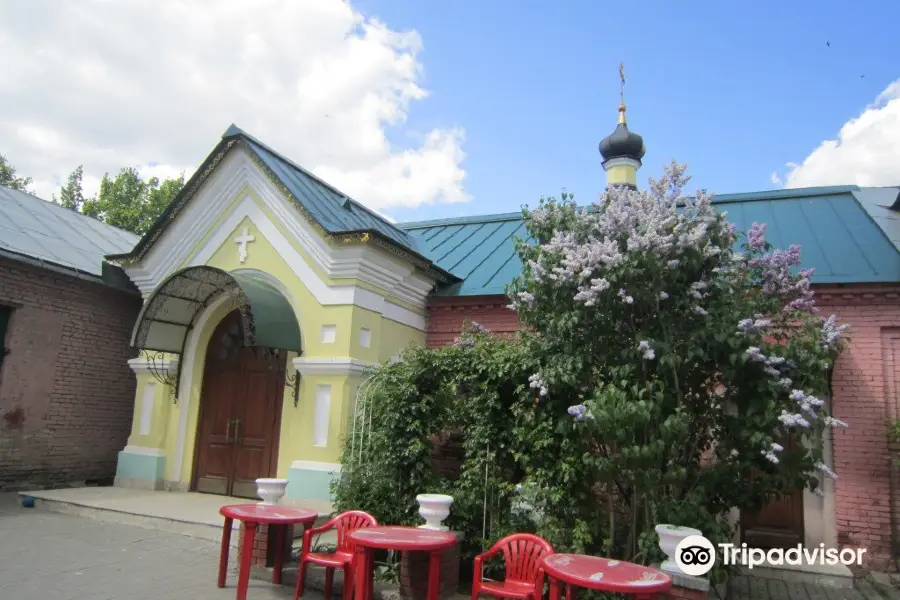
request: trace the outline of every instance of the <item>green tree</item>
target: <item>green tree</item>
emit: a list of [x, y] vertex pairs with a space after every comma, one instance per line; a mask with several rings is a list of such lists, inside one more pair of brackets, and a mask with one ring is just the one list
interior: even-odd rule
[[4, 156], [0, 153], [0, 185], [23, 191], [30, 191], [29, 187], [32, 183], [32, 177], [17, 177], [17, 172], [15, 167], [10, 164]]
[[53, 200], [65, 208], [76, 211], [81, 210], [85, 200], [83, 194], [82, 182], [83, 178], [83, 166], [81, 165], [72, 171], [68, 177], [67, 184], [60, 188], [59, 199], [54, 195]]
[[[523, 273], [507, 290], [524, 329], [510, 341], [470, 328], [450, 348], [406, 350], [400, 362], [383, 366], [360, 387], [354, 425], [344, 444], [341, 478], [334, 481], [336, 507], [361, 508], [388, 522], [415, 523], [415, 494], [443, 490], [455, 498], [449, 524], [483, 548], [508, 530], [536, 531], [558, 550], [600, 554], [648, 564], [662, 558], [654, 529], [659, 523], [698, 528], [715, 544], [733, 539], [728, 516], [731, 508], [757, 509], [800, 486], [822, 494], [824, 479], [838, 476], [824, 460], [823, 433], [848, 426], [828, 413], [829, 373], [845, 344], [845, 325], [816, 313], [809, 270], [800, 269], [800, 247], [774, 250], [765, 240], [765, 225], [753, 224], [743, 240], [705, 192], [686, 198], [684, 166], [673, 163], [647, 190], [609, 189], [594, 205], [578, 208], [570, 196], [545, 200], [524, 215], [530, 241], [517, 244]], [[433, 441], [448, 431], [461, 432], [464, 449], [463, 464], [456, 478], [443, 479], [432, 458]]]
[[153, 223], [181, 190], [184, 184], [184, 175], [161, 182], [156, 176], [144, 181], [135, 167], [123, 167], [115, 177], [105, 174], [101, 182], [99, 193], [96, 198], [84, 201], [82, 212], [106, 223], [140, 235], [145, 234]]
[[[756, 509], [800, 486], [821, 493], [823, 479], [837, 476], [823, 460], [823, 430], [848, 426], [830, 415], [824, 400], [829, 394], [827, 373], [842, 349], [845, 326], [816, 314], [809, 270], [800, 269], [800, 247], [774, 251], [764, 238], [765, 225], [753, 224], [739, 252], [736, 229], [702, 191], [692, 198], [681, 194], [687, 179], [684, 166], [673, 163], [647, 191], [613, 188], [587, 210], [551, 199], [526, 215], [528, 231], [535, 244], [519, 243], [524, 272], [510, 290], [521, 322], [535, 333], [529, 340], [541, 364], [529, 381], [544, 409], [519, 425], [524, 451], [534, 458], [534, 440], [553, 440], [528, 467], [527, 482], [540, 491], [538, 508], [548, 517], [537, 528], [559, 547], [578, 544], [574, 534], [582, 528], [592, 532], [591, 543], [624, 558], [647, 560], [657, 553], [654, 524], [667, 523], [698, 528], [718, 543], [731, 537], [727, 516], [730, 507]], [[598, 489], [619, 508], [608, 512], [612, 524], [603, 531], [593, 519]]]

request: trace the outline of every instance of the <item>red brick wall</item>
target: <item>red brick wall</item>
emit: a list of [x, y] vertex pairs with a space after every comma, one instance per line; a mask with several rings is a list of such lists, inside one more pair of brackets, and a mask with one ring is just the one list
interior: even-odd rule
[[[415, 600], [427, 600], [428, 580], [430, 564], [430, 552], [402, 552], [400, 559], [400, 597]], [[456, 596], [459, 587], [460, 569], [460, 543], [441, 553], [440, 580], [438, 598], [443, 600]]]
[[897, 473], [890, 460], [887, 421], [898, 417], [897, 385], [900, 381], [900, 285], [856, 286], [822, 286], [817, 288], [817, 301], [823, 315], [837, 314], [841, 321], [851, 325], [851, 344], [838, 361], [833, 380], [833, 414], [849, 424], [849, 429], [835, 432], [833, 445], [835, 469], [839, 476], [836, 486], [836, 523], [839, 543], [843, 546], [867, 548], [868, 567], [890, 568], [893, 526], [891, 513], [899, 510], [898, 489], [891, 493], [891, 477]]
[[[900, 481], [894, 483], [895, 491], [891, 493], [891, 478], [897, 476], [897, 469], [890, 464], [887, 424], [889, 419], [900, 418], [900, 284], [877, 285], [815, 286], [822, 315], [837, 314], [841, 322], [850, 324], [852, 342], [836, 365], [833, 383], [832, 411], [835, 416], [849, 423], [849, 429], [835, 432], [833, 445], [835, 469], [841, 478], [836, 482], [835, 512], [838, 540], [841, 546], [866, 548], [867, 567], [889, 568], [892, 554], [892, 532], [900, 521]], [[507, 333], [515, 331], [517, 324], [515, 313], [506, 308], [508, 300], [501, 296], [460, 298], [436, 298], [429, 304], [427, 343], [430, 348], [450, 343], [457, 337], [464, 319], [469, 318], [496, 332]], [[900, 454], [900, 444], [892, 449]]]
[[[251, 554], [251, 565], [265, 567], [273, 567], [276, 549], [274, 532], [270, 535], [270, 527], [266, 525], [259, 525], [254, 536]], [[282, 549], [284, 560], [283, 565], [287, 567], [291, 566], [290, 550], [294, 537], [294, 526], [287, 526], [283, 537], [284, 545]], [[238, 551], [238, 563], [239, 565], [244, 549], [245, 524], [241, 523], [239, 528]], [[270, 536], [273, 544], [270, 544]]]
[[102, 285], [0, 257], [0, 304], [13, 307], [6, 339], [7, 354], [0, 367], [0, 491], [111, 479], [115, 473], [117, 453], [125, 445], [130, 431], [134, 402], [135, 378], [126, 361], [137, 354], [129, 345], [131, 331], [141, 305], [141, 298]]
[[436, 297], [429, 299], [427, 314], [427, 333], [426, 342], [429, 347], [438, 347], [453, 342], [459, 334], [464, 320], [474, 321], [493, 332], [500, 334], [512, 334], [518, 329], [518, 320], [515, 311], [506, 308], [510, 303], [509, 299], [501, 295], [452, 298]]

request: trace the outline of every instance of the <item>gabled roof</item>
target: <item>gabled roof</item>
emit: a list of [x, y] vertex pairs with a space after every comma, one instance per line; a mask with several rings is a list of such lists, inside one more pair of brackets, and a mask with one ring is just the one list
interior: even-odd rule
[[[853, 283], [900, 282], [900, 187], [860, 188], [853, 185], [780, 190], [714, 196], [714, 203], [740, 231], [746, 231], [754, 222], [767, 223], [767, 238], [776, 248], [786, 248], [792, 244], [801, 244], [804, 266], [814, 268], [813, 283]], [[520, 272], [522, 266], [515, 251], [515, 237], [529, 240], [521, 213], [503, 214], [400, 224], [418, 242], [425, 256], [460, 278], [461, 282], [442, 286], [435, 293], [440, 296], [462, 296], [502, 294], [506, 287]]]
[[104, 255], [130, 250], [138, 240], [138, 236], [27, 193], [0, 186], [0, 254], [19, 260], [23, 260], [43, 266], [61, 267], [99, 281], [104, 275]]
[[456, 281], [455, 277], [430, 261], [420, 251], [416, 239], [405, 231], [346, 195], [236, 126], [232, 124], [222, 136], [222, 140], [186, 184], [182, 190], [130, 252], [107, 256], [111, 260], [131, 261], [141, 258], [189, 200], [227, 153], [239, 146], [245, 148], [257, 164], [272, 177], [283, 193], [296, 203], [303, 214], [326, 235], [342, 238], [349, 236], [362, 235], [402, 255], [443, 281]]

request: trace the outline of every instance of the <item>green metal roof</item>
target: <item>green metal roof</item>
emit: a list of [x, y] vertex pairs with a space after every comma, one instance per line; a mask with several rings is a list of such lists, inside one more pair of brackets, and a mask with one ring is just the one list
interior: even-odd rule
[[246, 141], [248, 146], [279, 179], [324, 229], [330, 233], [341, 233], [371, 231], [378, 232], [396, 243], [417, 253], [416, 243], [407, 232], [391, 223], [322, 180], [232, 124], [222, 138], [242, 137]]
[[[815, 268], [813, 283], [851, 283], [900, 282], [900, 188], [861, 188], [854, 186], [828, 187], [780, 190], [715, 196], [714, 203], [743, 232], [755, 222], [767, 223], [767, 238], [775, 247], [785, 248], [792, 244], [801, 244], [804, 267]], [[434, 293], [440, 296], [463, 296], [503, 294], [506, 286], [520, 273], [521, 264], [515, 251], [515, 238], [527, 236], [521, 213], [504, 214], [399, 224], [416, 239], [425, 256], [463, 280], [458, 283], [443, 286]]]
[[[367, 233], [407, 253], [445, 281], [434, 293], [440, 296], [463, 296], [503, 294], [506, 286], [521, 272], [521, 264], [515, 251], [515, 238], [528, 236], [520, 213], [514, 213], [438, 220], [394, 225], [232, 124], [214, 150], [148, 232], [129, 252], [106, 256], [111, 259], [140, 257], [190, 198], [219, 154], [238, 144], [251, 152], [315, 221], [329, 234]], [[814, 267], [813, 283], [849, 283], [900, 282], [900, 187], [864, 188], [853, 186], [827, 187], [779, 190], [716, 196], [714, 202], [741, 231], [749, 228], [753, 222], [768, 223], [767, 238], [778, 248], [800, 243], [805, 267]]]
[[0, 186], [0, 255], [95, 280], [104, 279], [104, 255], [130, 250], [138, 240], [138, 236], [27, 193]]
[[223, 135], [221, 141], [140, 241], [127, 253], [107, 255], [112, 260], [141, 257], [188, 201], [208, 173], [208, 168], [214, 165], [216, 156], [236, 146], [233, 141], [237, 141], [260, 161], [278, 180], [303, 209], [329, 234], [369, 233], [390, 245], [408, 253], [424, 267], [436, 271], [437, 278], [447, 281], [456, 281], [456, 277], [430, 261], [422, 252], [415, 237], [346, 195], [239, 128], [232, 124]]

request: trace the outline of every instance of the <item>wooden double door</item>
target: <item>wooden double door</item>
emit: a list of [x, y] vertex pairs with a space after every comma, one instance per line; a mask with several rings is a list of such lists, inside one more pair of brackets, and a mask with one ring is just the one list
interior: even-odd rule
[[284, 351], [244, 346], [240, 314], [236, 311], [227, 316], [216, 329], [208, 347], [200, 406], [193, 488], [197, 491], [248, 498], [256, 498], [256, 478], [273, 477], [277, 469], [278, 440], [285, 381], [286, 355]]
[[[803, 488], [798, 488], [779, 498], [757, 511], [743, 510], [741, 516], [742, 541], [753, 547], [768, 549], [777, 548], [788, 549], [804, 543], [805, 534], [804, 523]], [[789, 437], [780, 441], [787, 452], [793, 451], [795, 444]]]
[[788, 549], [804, 543], [803, 490], [797, 489], [757, 511], [743, 511], [741, 516], [742, 532], [742, 541], [753, 547], [768, 549], [777, 548]]

